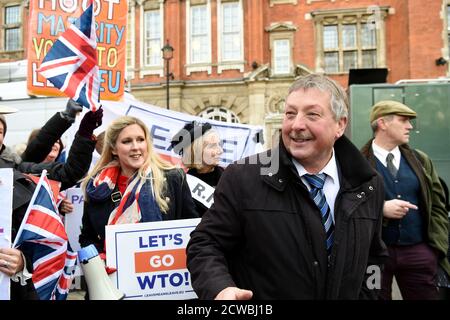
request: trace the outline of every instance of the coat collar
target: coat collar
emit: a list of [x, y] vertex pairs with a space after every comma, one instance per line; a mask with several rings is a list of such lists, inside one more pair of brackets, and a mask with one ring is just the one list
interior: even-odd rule
[[[377, 175], [375, 171], [361, 154], [359, 150], [353, 145], [347, 137], [343, 136], [335, 142], [334, 148], [341, 182], [341, 188], [348, 189], [355, 188], [368, 181]], [[292, 157], [286, 149], [281, 138], [280, 139], [278, 146], [271, 150], [266, 155], [270, 157], [270, 167], [265, 167], [268, 169], [266, 175], [262, 175], [262, 179], [276, 190], [283, 191], [287, 184], [288, 180], [292, 179], [300, 181], [297, 171], [291, 159]]]
[[[416, 174], [416, 175], [420, 176], [423, 174], [421, 168], [422, 166], [420, 162], [414, 154], [414, 152], [407, 143], [402, 145], [399, 145], [399, 149], [401, 154], [412, 167]], [[361, 148], [361, 152], [368, 161], [370, 165], [374, 168], [376, 167], [376, 158], [372, 147], [372, 143], [373, 139], [371, 139]]]

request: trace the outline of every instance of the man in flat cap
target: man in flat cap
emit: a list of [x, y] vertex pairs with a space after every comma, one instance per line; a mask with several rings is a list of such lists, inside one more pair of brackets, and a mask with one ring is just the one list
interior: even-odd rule
[[373, 106], [370, 115], [370, 121], [374, 136], [361, 150], [363, 154], [384, 179], [385, 187], [385, 202], [383, 210], [384, 218], [382, 236], [388, 248], [390, 256], [386, 263], [382, 274], [381, 289], [381, 299], [390, 300], [393, 275], [397, 280], [403, 299], [407, 300], [422, 299], [438, 299], [438, 291], [435, 281], [438, 263], [449, 273], [450, 267], [446, 258], [448, 247], [448, 215], [444, 203], [444, 192], [434, 167], [429, 157], [421, 151], [412, 149], [408, 146], [410, 132], [413, 128], [410, 120], [417, 117], [416, 112], [400, 102], [392, 101], [380, 101]]

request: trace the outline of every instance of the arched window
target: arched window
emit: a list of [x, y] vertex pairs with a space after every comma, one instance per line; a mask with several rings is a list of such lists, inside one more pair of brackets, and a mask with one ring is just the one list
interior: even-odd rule
[[236, 123], [240, 123], [240, 121], [238, 117], [231, 111], [223, 107], [210, 107], [200, 113], [199, 116], [208, 119], [216, 120], [225, 122]]

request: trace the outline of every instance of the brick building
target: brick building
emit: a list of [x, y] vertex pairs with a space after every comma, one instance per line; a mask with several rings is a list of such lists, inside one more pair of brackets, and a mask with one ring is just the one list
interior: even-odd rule
[[[299, 75], [311, 72], [323, 72], [347, 87], [349, 68], [388, 68], [387, 82], [393, 83], [401, 79], [427, 79], [449, 76], [450, 0], [211, 0], [130, 0], [128, 16], [127, 75], [127, 87], [136, 98], [166, 108], [166, 71], [161, 49], [168, 40], [174, 50], [170, 65], [170, 109], [219, 120], [255, 124], [266, 124], [269, 138], [278, 126], [287, 86]], [[26, 59], [24, 40], [27, 36], [27, 1], [0, 0], [0, 62]], [[0, 68], [0, 81], [10, 80], [4, 68]]]

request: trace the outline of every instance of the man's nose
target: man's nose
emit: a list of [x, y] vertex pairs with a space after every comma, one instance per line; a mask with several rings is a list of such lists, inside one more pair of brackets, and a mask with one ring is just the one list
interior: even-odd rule
[[306, 125], [305, 118], [303, 115], [299, 114], [298, 113], [294, 120], [292, 124], [292, 129], [295, 130], [302, 130], [306, 128]]

